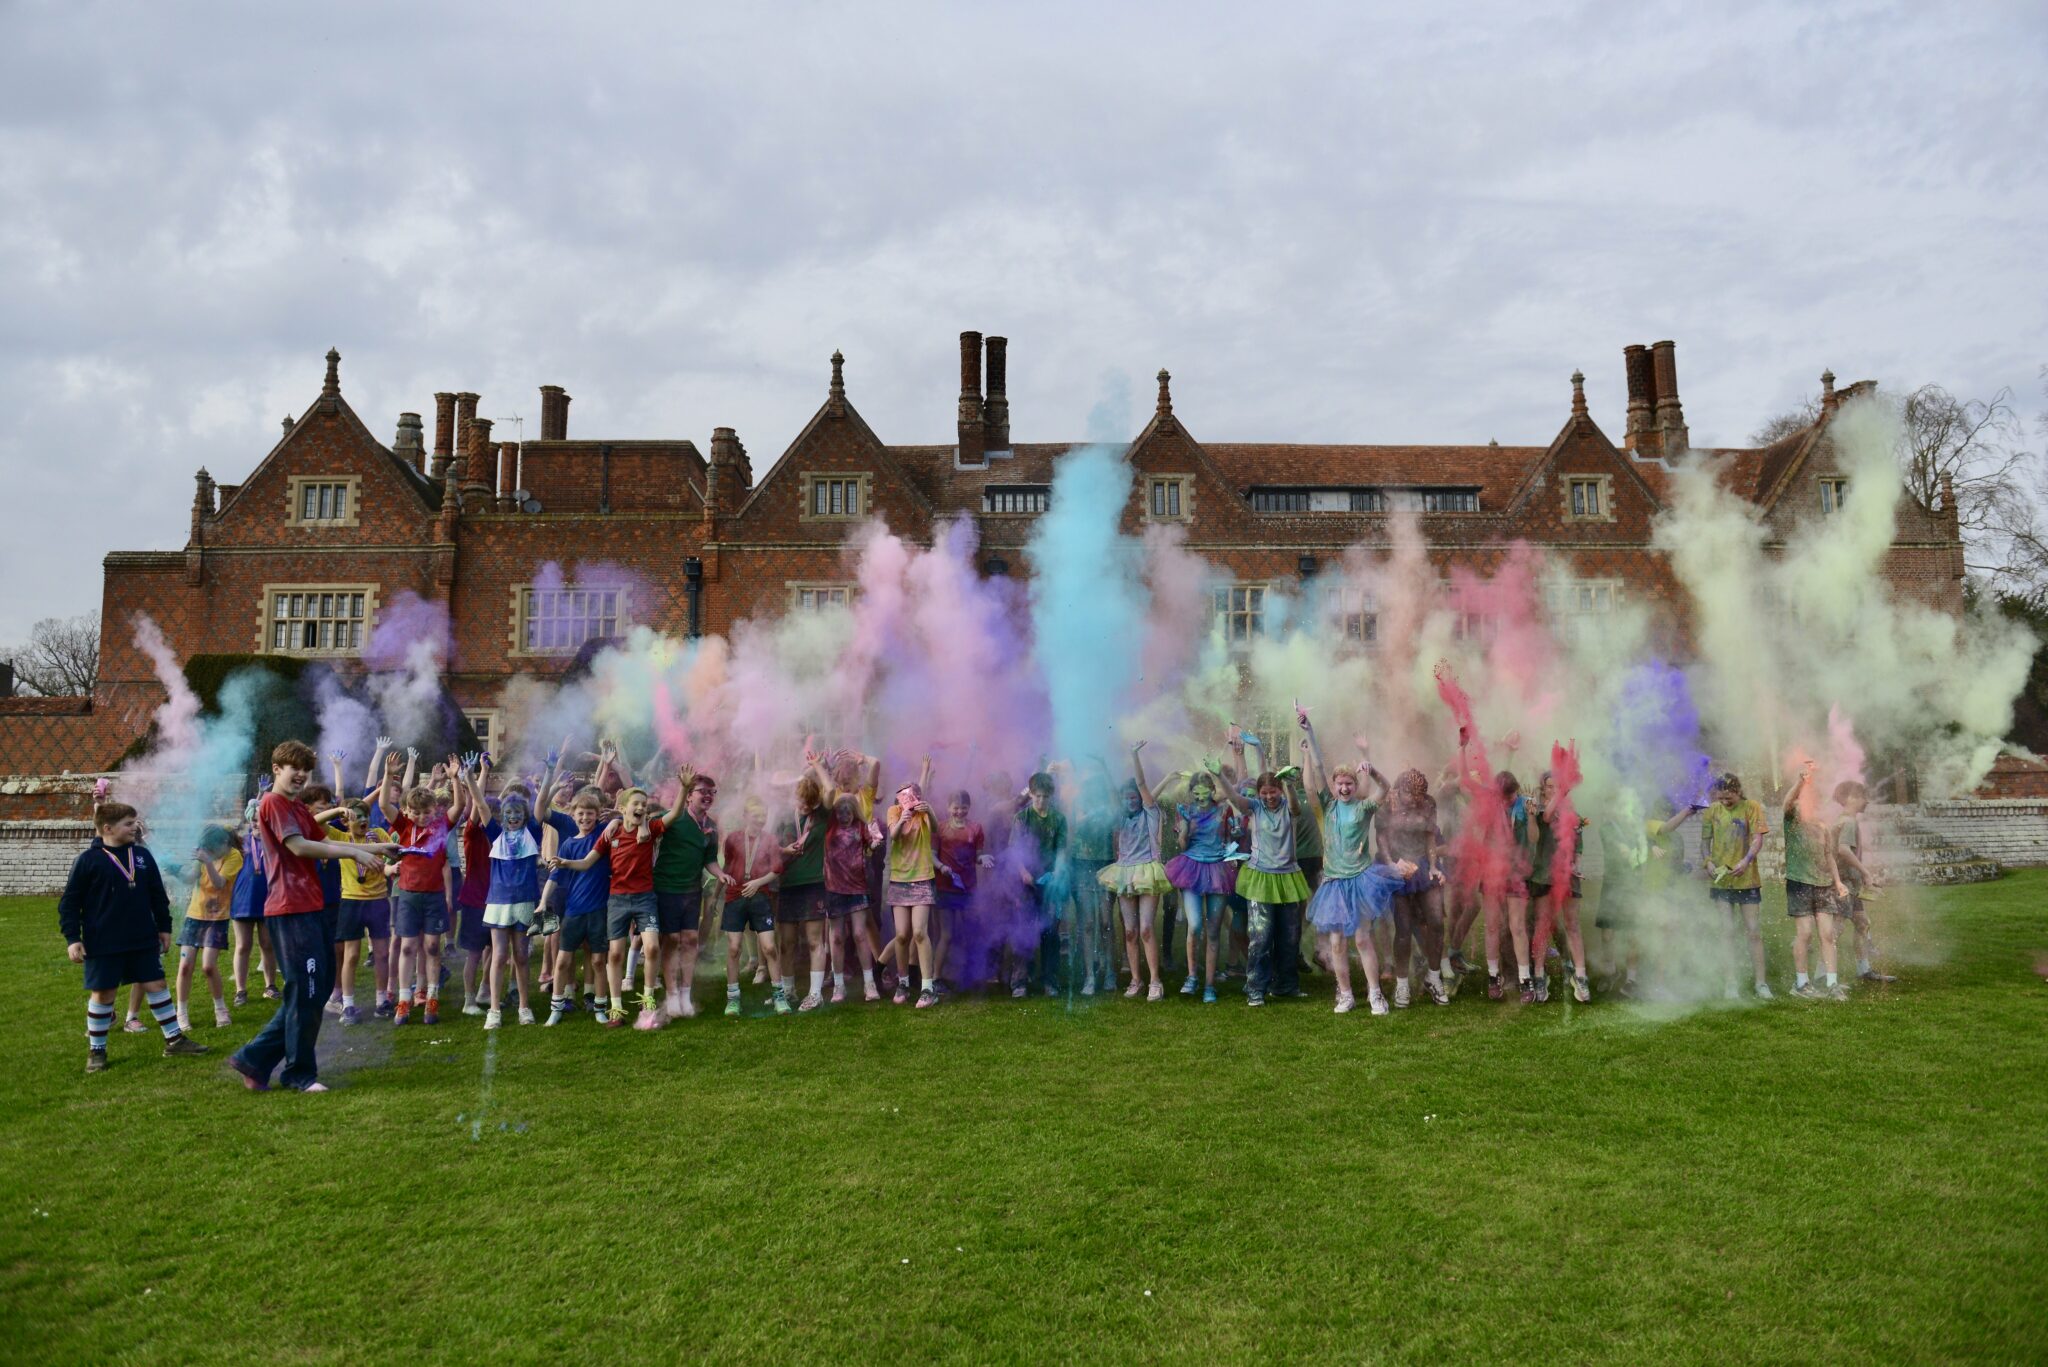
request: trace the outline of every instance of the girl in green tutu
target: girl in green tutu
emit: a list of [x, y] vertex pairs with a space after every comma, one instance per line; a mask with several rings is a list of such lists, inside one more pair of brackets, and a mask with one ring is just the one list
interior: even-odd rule
[[[1248, 1006], [1262, 1006], [1274, 982], [1276, 959], [1283, 954], [1291, 965], [1298, 948], [1302, 911], [1310, 891], [1297, 859], [1293, 807], [1277, 775], [1265, 770], [1252, 782], [1250, 801], [1227, 773], [1226, 796], [1245, 818], [1252, 852], [1237, 876], [1236, 892], [1246, 900], [1248, 911], [1248, 971], [1246, 993]], [[1239, 772], [1243, 772], [1244, 732], [1233, 722], [1229, 743]]]

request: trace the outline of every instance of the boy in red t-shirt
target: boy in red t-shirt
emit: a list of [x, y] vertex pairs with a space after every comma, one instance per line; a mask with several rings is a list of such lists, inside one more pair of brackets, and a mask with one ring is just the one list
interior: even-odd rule
[[437, 812], [433, 793], [423, 787], [413, 787], [404, 793], [404, 810], [392, 821], [392, 830], [403, 852], [396, 863], [392, 918], [398, 1000], [394, 1012], [394, 1025], [406, 1024], [415, 1005], [415, 980], [419, 980], [423, 1008], [421, 1023], [438, 1024], [438, 987], [442, 938], [449, 928], [446, 889], [448, 823]]
[[776, 945], [773, 892], [783, 864], [780, 842], [768, 826], [766, 805], [757, 798], [749, 797], [744, 804], [741, 828], [725, 836], [721, 862], [728, 892], [721, 923], [728, 940], [726, 1016], [741, 1015], [741, 992], [738, 975], [746, 933], [751, 930], [757, 938], [760, 955], [773, 983], [773, 1008], [780, 1015], [793, 1011], [782, 983]]
[[303, 742], [285, 741], [272, 754], [272, 788], [259, 802], [256, 827], [269, 873], [264, 916], [283, 970], [285, 989], [279, 1009], [259, 1033], [229, 1059], [250, 1090], [269, 1090], [271, 1075], [282, 1061], [281, 1083], [295, 1090], [314, 1093], [328, 1090], [318, 1081], [315, 1048], [324, 1006], [334, 987], [333, 928], [323, 910], [327, 901], [317, 865], [326, 859], [354, 859], [365, 872], [378, 871], [398, 847], [388, 844], [330, 842], [320, 838], [325, 829], [299, 797], [309, 781], [317, 759]]
[[634, 1028], [642, 1030], [657, 1030], [663, 1025], [654, 983], [661, 959], [659, 924], [653, 884], [653, 868], [658, 839], [685, 802], [688, 792], [679, 790], [674, 806], [666, 816], [649, 817], [651, 802], [645, 790], [630, 787], [619, 794], [617, 816], [585, 857], [560, 861], [560, 867], [576, 870], [586, 869], [601, 859], [610, 859], [611, 879], [607, 914], [609, 943], [607, 968], [612, 1006], [606, 1025], [615, 1028], [623, 1024], [627, 948], [637, 934], [640, 940], [644, 979], [643, 1008]]

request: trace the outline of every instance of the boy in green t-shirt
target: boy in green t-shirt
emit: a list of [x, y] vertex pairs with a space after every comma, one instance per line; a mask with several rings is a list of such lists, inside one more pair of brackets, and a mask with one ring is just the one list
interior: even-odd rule
[[[1836, 967], [1836, 897], [1848, 893], [1837, 875], [1833, 845], [1827, 825], [1812, 813], [1819, 805], [1811, 790], [1816, 763], [1807, 759], [1784, 802], [1786, 909], [1794, 921], [1795, 996], [1805, 999], [1846, 1000], [1847, 992], [1839, 983]], [[1808, 972], [1810, 945], [1817, 929], [1825, 986], [1810, 981]]]
[[1755, 863], [1768, 830], [1764, 809], [1756, 800], [1744, 798], [1740, 779], [1730, 771], [1716, 781], [1709, 806], [1702, 815], [1703, 871], [1709, 879], [1710, 898], [1727, 909], [1731, 945], [1726, 996], [1732, 1000], [1739, 996], [1736, 978], [1741, 955], [1740, 936], [1746, 932], [1752, 969], [1754, 994], [1763, 1001], [1774, 998], [1766, 978], [1766, 965], [1760, 925], [1760, 877]]

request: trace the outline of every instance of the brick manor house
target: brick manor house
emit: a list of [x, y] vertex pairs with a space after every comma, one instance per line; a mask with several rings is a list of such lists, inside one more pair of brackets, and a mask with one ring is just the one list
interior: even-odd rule
[[[1004, 337], [961, 334], [957, 433], [950, 444], [891, 445], [859, 415], [835, 353], [822, 403], [762, 475], [732, 428], [713, 428], [706, 453], [693, 439], [613, 440], [570, 436], [568, 393], [543, 385], [538, 440], [499, 441], [474, 392], [436, 393], [430, 446], [419, 413], [399, 412], [387, 446], [342, 395], [338, 353], [329, 350], [319, 395], [235, 484], [198, 470], [185, 549], [105, 556], [100, 680], [91, 699], [0, 698], [0, 776], [103, 770], [142, 732], [162, 693], [130, 635], [133, 614], [148, 612], [178, 654], [279, 653], [350, 661], [386, 606], [403, 590], [448, 605], [455, 633], [449, 685], [482, 734], [497, 731], [500, 690], [515, 675], [560, 673], [587, 643], [643, 623], [673, 635], [721, 632], [743, 617], [843, 603], [850, 591], [842, 544], [863, 518], [877, 514], [906, 538], [927, 543], [940, 520], [961, 515], [977, 523], [984, 574], [1028, 574], [1027, 538], [1069, 442], [1012, 442]], [[1219, 567], [1218, 612], [1234, 637], [1261, 630], [1266, 591], [1298, 580], [1354, 544], [1384, 542], [1390, 513], [1413, 509], [1437, 566], [1488, 569], [1520, 538], [1554, 551], [1572, 577], [1552, 587], [1552, 612], [1595, 619], [1623, 597], [1676, 600], [1670, 571], [1649, 536], [1677, 461], [1707, 461], [1775, 532], [1839, 507], [1847, 489], [1823, 438], [1842, 400], [1872, 382], [1837, 389], [1825, 373], [1816, 423], [1763, 448], [1690, 451], [1672, 342], [1623, 348], [1628, 405], [1619, 442], [1592, 419], [1578, 373], [1560, 426], [1544, 445], [1410, 446], [1204, 442], [1178, 412], [1163, 369], [1154, 414], [1125, 450], [1134, 478], [1123, 524], [1182, 523], [1191, 548]], [[1963, 561], [1956, 513], [1904, 502], [1886, 574], [1902, 590], [1960, 609]], [[638, 587], [574, 582], [577, 562], [609, 563]], [[1350, 630], [1371, 638], [1371, 604], [1346, 609]], [[551, 560], [571, 579], [535, 582]]]

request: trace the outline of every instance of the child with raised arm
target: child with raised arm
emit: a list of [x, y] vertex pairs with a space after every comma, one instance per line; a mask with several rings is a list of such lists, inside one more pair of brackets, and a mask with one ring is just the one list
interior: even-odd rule
[[1065, 816], [1054, 806], [1055, 782], [1050, 772], [1034, 772], [1027, 782], [1026, 798], [1016, 820], [1017, 850], [1013, 863], [1020, 877], [1037, 934], [1036, 958], [1012, 961], [1012, 998], [1023, 998], [1029, 993], [1027, 977], [1035, 963], [1042, 992], [1048, 997], [1058, 995], [1060, 974], [1060, 937], [1054, 890], [1070, 877], [1068, 827]]
[[[524, 785], [516, 782], [501, 791], [495, 816], [487, 811], [483, 790], [490, 771], [489, 755], [481, 756], [474, 770], [465, 765], [457, 777], [469, 787], [468, 825], [481, 828], [485, 840], [488, 875], [484, 919], [493, 939], [485, 1030], [500, 1029], [507, 973], [515, 978], [519, 997], [518, 1022], [525, 1026], [536, 1022], [528, 970], [530, 958], [528, 939], [538, 911], [540, 851], [546, 807], [535, 808]], [[540, 804], [547, 804], [552, 793], [552, 781], [542, 784]]]
[[1769, 828], [1763, 806], [1744, 796], [1741, 781], [1733, 772], [1726, 772], [1714, 785], [1711, 803], [1702, 815], [1703, 873], [1708, 879], [1710, 899], [1727, 910], [1730, 945], [1730, 969], [1725, 994], [1730, 1000], [1738, 997], [1735, 972], [1741, 956], [1741, 939], [1746, 931], [1755, 996], [1764, 1001], [1775, 997], [1768, 984], [1760, 923], [1760, 878], [1756, 862]]
[[204, 827], [190, 865], [192, 892], [177, 938], [180, 951], [176, 989], [176, 1012], [181, 1031], [191, 1032], [189, 999], [195, 967], [202, 973], [212, 992], [215, 1027], [220, 1028], [231, 1024], [218, 962], [220, 952], [229, 945], [229, 907], [242, 860], [231, 829], [217, 824]]
[[[1304, 734], [1307, 761], [1307, 802], [1321, 829], [1323, 857], [1322, 877], [1311, 898], [1307, 915], [1322, 940], [1325, 959], [1337, 981], [1336, 1014], [1348, 1013], [1355, 1008], [1347, 941], [1354, 941], [1368, 989], [1370, 1014], [1385, 1015], [1390, 1010], [1379, 985], [1373, 923], [1389, 914], [1394, 896], [1417, 869], [1408, 863], [1389, 866], [1369, 861], [1370, 823], [1380, 804], [1359, 794], [1359, 772], [1347, 766], [1329, 770], [1306, 712], [1297, 707], [1298, 722]], [[1377, 784], [1382, 800], [1389, 790], [1386, 781], [1371, 764], [1367, 742], [1361, 736], [1357, 740], [1363, 773]]]
[[1412, 767], [1402, 772], [1391, 785], [1388, 804], [1375, 822], [1384, 861], [1391, 865], [1406, 863], [1415, 866], [1393, 903], [1394, 936], [1392, 945], [1395, 979], [1394, 1008], [1408, 1008], [1412, 992], [1412, 946], [1419, 940], [1425, 961], [1424, 988], [1431, 1003], [1447, 1007], [1450, 997], [1442, 976], [1446, 958], [1444, 951], [1443, 874], [1436, 864], [1440, 844], [1436, 804], [1423, 771]]
[[[1836, 918], [1837, 898], [1848, 894], [1836, 868], [1836, 854], [1829, 826], [1818, 815], [1819, 800], [1813, 784], [1816, 762], [1806, 759], [1782, 806], [1785, 825], [1785, 890], [1788, 916], [1794, 920], [1794, 996], [1810, 1000], [1847, 1000], [1847, 989], [1840, 984], [1837, 969]], [[1811, 981], [1808, 973], [1811, 942], [1817, 930], [1825, 983]]]
[[[354, 860], [338, 861], [342, 880], [340, 908], [336, 928], [337, 981], [342, 1001], [341, 1022], [347, 1028], [362, 1022], [354, 994], [362, 941], [366, 933], [371, 941], [375, 972], [376, 1006], [382, 1006], [390, 978], [391, 921], [388, 880], [381, 865], [368, 871]], [[342, 824], [325, 828], [329, 842], [393, 844], [392, 833], [371, 824], [367, 802], [353, 797], [341, 802]]]
[[[1276, 774], [1266, 770], [1252, 780], [1250, 796], [1232, 784], [1225, 792], [1246, 822], [1252, 854], [1239, 870], [1236, 891], [1246, 900], [1248, 928], [1246, 999], [1248, 1007], [1263, 1006], [1278, 977], [1283, 984], [1292, 976], [1303, 908], [1310, 891], [1296, 859], [1294, 816], [1287, 794]], [[1242, 770], [1246, 733], [1232, 723], [1230, 746], [1238, 770]]]
[[104, 1071], [108, 1067], [107, 1046], [121, 986], [139, 984], [162, 1033], [166, 1057], [209, 1052], [182, 1031], [175, 1004], [166, 986], [161, 956], [172, 943], [169, 901], [154, 856], [140, 843], [140, 820], [134, 807], [124, 803], [102, 800], [94, 809], [95, 838], [74, 862], [59, 902], [59, 921], [71, 962], [83, 965], [87, 993], [88, 1073]]
[[1165, 867], [1168, 880], [1180, 893], [1186, 924], [1187, 977], [1180, 992], [1192, 996], [1199, 988], [1204, 1004], [1216, 1003], [1218, 944], [1229, 918], [1228, 900], [1235, 889], [1238, 867], [1227, 858], [1236, 832], [1231, 808], [1218, 800], [1218, 777], [1204, 768], [1186, 777], [1184, 800], [1175, 807], [1183, 850]]
[[1839, 900], [1838, 915], [1849, 920], [1855, 929], [1858, 979], [1875, 985], [1893, 983], [1897, 978], [1874, 967], [1877, 950], [1865, 904], [1864, 891], [1878, 887], [1881, 881], [1868, 858], [1862, 818], [1869, 799], [1867, 790], [1861, 782], [1845, 781], [1837, 784], [1832, 797], [1840, 811], [1833, 830], [1838, 872], [1847, 894]]
[[[1172, 888], [1160, 859], [1162, 817], [1153, 791], [1146, 781], [1141, 753], [1146, 742], [1141, 739], [1130, 747], [1134, 777], [1122, 786], [1122, 809], [1114, 829], [1116, 859], [1097, 876], [1101, 886], [1114, 896], [1121, 916], [1126, 954], [1133, 976], [1124, 996], [1134, 998], [1144, 991], [1151, 1002], [1165, 999], [1156, 921], [1159, 896]], [[1144, 970], [1150, 974], [1149, 990], [1145, 985], [1138, 952], [1142, 945]]]
[[981, 870], [993, 867], [992, 857], [986, 853], [986, 834], [982, 825], [970, 818], [972, 801], [970, 793], [961, 788], [949, 796], [947, 817], [938, 828], [935, 846], [935, 893], [942, 926], [935, 954], [936, 972], [942, 983], [952, 981], [947, 978], [947, 950], [957, 922], [970, 914]]
[[913, 947], [922, 983], [916, 1006], [925, 1009], [937, 1004], [930, 920], [935, 903], [933, 841], [937, 822], [923, 795], [923, 786], [929, 782], [930, 760], [926, 758], [919, 783], [906, 784], [897, 791], [884, 825], [889, 837], [887, 896], [894, 922], [895, 938], [890, 947], [897, 974], [894, 1000], [899, 1006], [906, 1001], [909, 961]]
[[774, 922], [774, 889], [784, 861], [780, 845], [769, 826], [766, 804], [751, 796], [744, 802], [740, 829], [726, 834], [721, 863], [729, 894], [722, 913], [721, 928], [727, 936], [726, 989], [726, 1016], [737, 1016], [742, 1012], [739, 973], [746, 934], [753, 933], [773, 984], [772, 1004], [777, 1014], [789, 1014], [793, 1008], [784, 989], [777, 952]]
[[642, 789], [630, 788], [618, 794], [618, 822], [608, 827], [590, 852], [577, 861], [563, 861], [564, 867], [584, 869], [604, 858], [612, 868], [608, 909], [610, 946], [608, 970], [613, 1005], [608, 1024], [623, 1024], [627, 950], [635, 935], [639, 939], [644, 986], [635, 1030], [651, 1031], [663, 1028], [663, 1017], [654, 985], [662, 951], [653, 876], [657, 842], [667, 828], [670, 814], [678, 814], [687, 794], [687, 785], [681, 785], [670, 813], [649, 818], [650, 799]]
[[266, 912], [286, 982], [282, 1005], [260, 1032], [231, 1057], [230, 1063], [250, 1090], [267, 1091], [272, 1073], [283, 1063], [281, 1081], [286, 1087], [307, 1093], [327, 1090], [318, 1080], [316, 1045], [324, 1004], [333, 987], [332, 927], [322, 912], [325, 900], [317, 865], [322, 861], [350, 859], [366, 870], [380, 867], [397, 847], [383, 844], [344, 844], [318, 839], [323, 827], [300, 799], [317, 761], [311, 749], [299, 741], [285, 741], [272, 751], [272, 789], [261, 799], [257, 822], [270, 872]]

